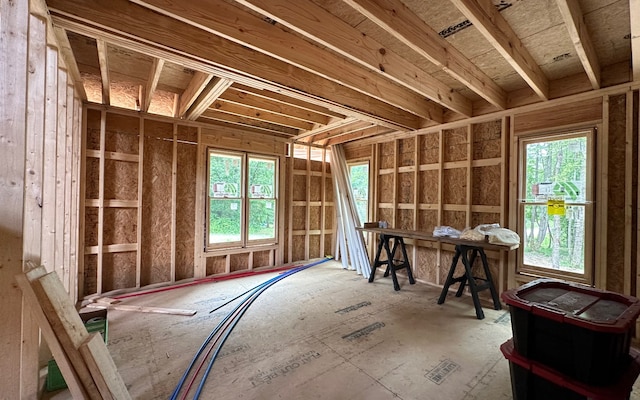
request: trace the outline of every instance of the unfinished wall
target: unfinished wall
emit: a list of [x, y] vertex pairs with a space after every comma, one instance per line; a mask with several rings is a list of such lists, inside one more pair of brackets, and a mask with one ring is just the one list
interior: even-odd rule
[[79, 217], [80, 163], [82, 107], [81, 102], [85, 95], [81, 85], [75, 86], [73, 71], [67, 68], [48, 18], [46, 7], [41, 1], [4, 1], [0, 2], [2, 16], [0, 20], [0, 71], [0, 90], [3, 102], [0, 108], [1, 144], [0, 193], [0, 291], [2, 298], [0, 309], [0, 351], [2, 355], [0, 362], [2, 398], [38, 398], [40, 389], [39, 364], [40, 339], [38, 326], [13, 277], [28, 268], [26, 261], [44, 265], [49, 272], [55, 272], [61, 280], [72, 301], [76, 301], [78, 227], [81, 222]]

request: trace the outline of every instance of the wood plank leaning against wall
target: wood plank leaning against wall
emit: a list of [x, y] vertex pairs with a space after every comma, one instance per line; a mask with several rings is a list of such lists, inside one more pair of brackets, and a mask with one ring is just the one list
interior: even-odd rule
[[0, 13], [1, 54], [10, 56], [0, 57], [0, 90], [3, 94], [0, 104], [0, 157], [2, 164], [0, 171], [0, 302], [0, 351], [3, 356], [0, 362], [0, 384], [5, 398], [37, 398], [40, 363], [39, 358], [40, 346], [37, 325], [23, 305], [22, 296], [14, 280], [15, 275], [22, 272], [27, 259], [45, 265], [48, 271], [56, 271], [74, 300], [76, 270], [72, 255], [75, 254], [74, 244], [77, 240], [78, 224], [72, 199], [78, 199], [79, 179], [79, 157], [74, 156], [74, 149], [80, 149], [80, 94], [69, 77], [47, 18], [44, 3], [37, 1], [12, 1], [0, 0]]

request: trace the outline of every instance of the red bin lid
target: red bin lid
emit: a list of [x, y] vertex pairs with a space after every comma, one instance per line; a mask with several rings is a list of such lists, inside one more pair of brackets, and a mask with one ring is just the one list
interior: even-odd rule
[[628, 331], [633, 325], [640, 314], [640, 300], [634, 297], [612, 292], [588, 287], [573, 283], [551, 279], [538, 279], [517, 288], [503, 292], [501, 297], [508, 305], [520, 308], [539, 316], [561, 322], [575, 325], [597, 331], [612, 333], [622, 333]]

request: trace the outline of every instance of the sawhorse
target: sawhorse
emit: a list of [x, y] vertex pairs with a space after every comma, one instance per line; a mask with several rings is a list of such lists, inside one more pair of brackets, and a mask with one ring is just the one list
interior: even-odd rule
[[[494, 286], [486, 255], [482, 247], [471, 246], [467, 245], [456, 245], [455, 250], [455, 254], [449, 272], [437, 304], [444, 304], [450, 286], [455, 283], [460, 282], [460, 285], [456, 293], [456, 297], [460, 297], [464, 290], [466, 284], [468, 283], [478, 319], [484, 319], [484, 313], [478, 296], [478, 292], [486, 289], [490, 290], [494, 305], [494, 310], [499, 310], [502, 308], [497, 291]], [[473, 264], [478, 254], [480, 255], [485, 276], [484, 278], [473, 276], [472, 269]], [[463, 275], [453, 278], [458, 261], [461, 256], [465, 272]], [[484, 281], [480, 285], [475, 281]], [[467, 257], [469, 252], [471, 252], [471, 258]]]
[[[377, 267], [383, 265], [387, 265], [384, 275], [386, 278], [391, 272], [394, 288], [397, 292], [400, 288], [396, 273], [397, 270], [406, 269], [410, 284], [414, 284], [415, 282], [407, 254], [403, 238], [402, 236], [380, 233], [380, 238], [375, 258], [369, 279], [369, 282], [373, 282]], [[400, 247], [403, 257], [403, 261], [398, 263], [394, 259], [396, 251]], [[387, 258], [386, 260], [380, 260], [383, 248], [386, 252]], [[391, 248], [389, 243], [393, 238], [393, 248]]]

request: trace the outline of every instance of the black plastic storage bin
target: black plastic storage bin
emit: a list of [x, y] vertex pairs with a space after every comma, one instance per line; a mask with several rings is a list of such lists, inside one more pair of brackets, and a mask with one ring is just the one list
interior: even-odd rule
[[637, 298], [616, 293], [595, 289], [580, 285], [551, 279], [539, 279], [512, 290], [503, 292], [501, 297], [509, 305], [511, 317], [515, 350], [525, 358], [539, 362], [572, 378], [590, 385], [608, 385], [615, 381], [629, 364], [630, 343], [635, 322], [640, 313], [640, 302]]
[[624, 400], [629, 399], [635, 381], [640, 373], [640, 353], [633, 349], [627, 356], [628, 360], [627, 367], [612, 385], [606, 386], [592, 386], [570, 378], [553, 369], [524, 357], [515, 351], [513, 341], [509, 340], [500, 347], [502, 353], [509, 362], [513, 397], [514, 400], [553, 400], [557, 399], [568, 400]]

